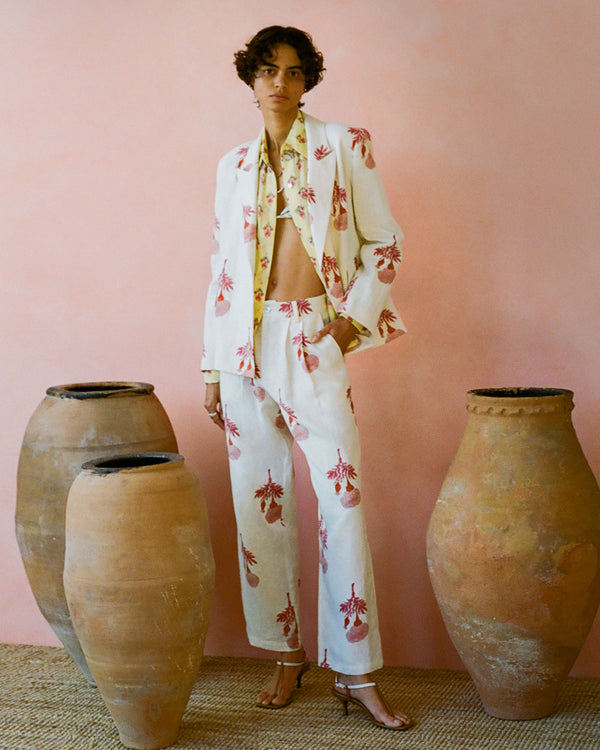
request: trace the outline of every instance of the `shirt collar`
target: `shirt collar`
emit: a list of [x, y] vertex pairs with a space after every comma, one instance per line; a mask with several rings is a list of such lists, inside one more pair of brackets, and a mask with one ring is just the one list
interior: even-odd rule
[[[293, 150], [305, 158], [308, 154], [306, 142], [306, 131], [303, 113], [299, 110], [295, 120], [282, 147], [282, 153], [289, 149]], [[268, 165], [270, 164], [267, 145], [266, 130], [263, 128], [259, 153], [259, 161]]]

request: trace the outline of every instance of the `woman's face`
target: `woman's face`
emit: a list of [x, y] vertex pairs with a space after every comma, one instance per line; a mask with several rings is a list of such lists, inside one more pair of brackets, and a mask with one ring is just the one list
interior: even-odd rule
[[275, 113], [296, 113], [305, 87], [305, 78], [302, 71], [301, 62], [295, 49], [287, 44], [279, 44], [274, 47], [272, 56], [258, 67], [254, 81], [253, 88], [256, 98], [263, 113], [269, 111]]

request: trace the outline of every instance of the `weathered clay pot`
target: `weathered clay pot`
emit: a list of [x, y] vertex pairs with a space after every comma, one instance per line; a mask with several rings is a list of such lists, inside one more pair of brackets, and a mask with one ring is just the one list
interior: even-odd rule
[[17, 479], [16, 534], [28, 579], [40, 610], [71, 656], [89, 681], [93, 682], [71, 623], [63, 588], [65, 510], [68, 491], [83, 462], [101, 456], [136, 451], [177, 451], [177, 443], [169, 420], [151, 385], [143, 383], [105, 382], [101, 383], [84, 383], [51, 387], [29, 421], [21, 449]]
[[468, 421], [460, 447], [444, 482], [427, 530], [427, 555], [431, 580], [448, 632], [476, 686], [487, 712], [504, 719], [535, 719], [552, 712], [561, 683], [566, 678], [590, 630], [600, 599], [600, 490], [580, 447], [571, 421], [572, 391], [557, 389], [517, 388], [470, 391], [467, 396]]
[[128, 747], [150, 749], [173, 745], [202, 659], [214, 578], [214, 568], [205, 503], [197, 480], [180, 455], [164, 453], [142, 453], [86, 462], [69, 491], [66, 518], [65, 590], [73, 623], [93, 676], [118, 729], [121, 741]]

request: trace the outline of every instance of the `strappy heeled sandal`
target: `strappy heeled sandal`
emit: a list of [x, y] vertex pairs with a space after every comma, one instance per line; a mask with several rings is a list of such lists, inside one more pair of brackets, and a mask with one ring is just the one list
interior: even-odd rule
[[[295, 663], [285, 662], [281, 660], [276, 661], [276, 665], [282, 669], [285, 667], [299, 667], [301, 668], [296, 678], [296, 688], [300, 688], [303, 675], [310, 669], [310, 663], [305, 655], [303, 662]], [[257, 701], [257, 706], [268, 709], [279, 709], [290, 705], [293, 699], [294, 687], [286, 702], [279, 704], [272, 704], [274, 703], [264, 704]], [[279, 684], [279, 678], [277, 684]]]
[[361, 709], [368, 717], [371, 722], [377, 726], [392, 730], [403, 731], [408, 729], [413, 726], [413, 722], [407, 717], [408, 721], [395, 726], [390, 726], [378, 720], [364, 703], [362, 700], [353, 695], [351, 691], [369, 687], [375, 687], [380, 698], [387, 711], [391, 716], [395, 716], [394, 712], [390, 707], [379, 691], [375, 682], [371, 682], [352, 685], [348, 685], [340, 682], [336, 675], [335, 684], [331, 689], [332, 693], [343, 705], [345, 715], [348, 715], [348, 703], [352, 703]]

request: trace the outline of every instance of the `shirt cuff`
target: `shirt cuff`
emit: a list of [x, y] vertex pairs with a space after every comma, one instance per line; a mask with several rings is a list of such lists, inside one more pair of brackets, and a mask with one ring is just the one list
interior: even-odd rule
[[203, 372], [203, 376], [205, 384], [212, 384], [220, 382], [220, 370], [207, 370]]

